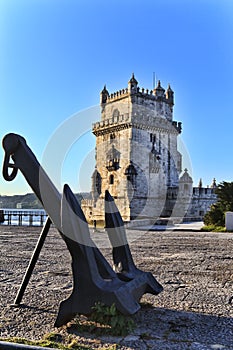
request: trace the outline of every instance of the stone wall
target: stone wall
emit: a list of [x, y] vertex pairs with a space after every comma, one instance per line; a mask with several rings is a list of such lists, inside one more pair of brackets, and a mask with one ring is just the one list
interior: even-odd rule
[[186, 215], [187, 218], [190, 218], [203, 219], [204, 216], [206, 212], [210, 209], [211, 205], [215, 203], [217, 200], [217, 196], [215, 193], [215, 188], [205, 187], [200, 188], [198, 187], [193, 187], [193, 190], [192, 199]]

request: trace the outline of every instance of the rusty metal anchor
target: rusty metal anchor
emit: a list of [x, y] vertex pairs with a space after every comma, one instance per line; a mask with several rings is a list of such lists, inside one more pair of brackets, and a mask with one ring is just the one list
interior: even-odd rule
[[[123, 266], [119, 274], [115, 272], [104, 257], [91, 238], [87, 222], [78, 201], [68, 185], [64, 185], [62, 196], [58, 191], [26, 143], [25, 139], [19, 135], [11, 133], [5, 136], [3, 140], [3, 147], [5, 151], [5, 156], [3, 168], [3, 176], [8, 182], [14, 179], [19, 169], [41, 202], [49, 217], [58, 230], [66, 244], [72, 258], [73, 290], [69, 298], [61, 302], [55, 326], [59, 327], [67, 323], [77, 314], [89, 314], [97, 301], [111, 306], [114, 302], [118, 310], [124, 314], [133, 314], [140, 309], [139, 299], [145, 293], [159, 294], [163, 288], [150, 273], [144, 272], [136, 268], [127, 241], [121, 216], [110, 194], [106, 191], [106, 229], [113, 248], [113, 259], [115, 264]], [[22, 300], [22, 292], [18, 301]], [[9, 175], [9, 168], [13, 169]]]

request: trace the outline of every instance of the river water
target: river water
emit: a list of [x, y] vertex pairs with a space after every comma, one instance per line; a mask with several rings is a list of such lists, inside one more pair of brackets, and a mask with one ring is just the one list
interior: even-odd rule
[[11, 225], [30, 226], [42, 226], [45, 220], [47, 215], [44, 209], [12, 209], [4, 208], [0, 210], [3, 211], [4, 215], [4, 222], [0, 224], [3, 225]]

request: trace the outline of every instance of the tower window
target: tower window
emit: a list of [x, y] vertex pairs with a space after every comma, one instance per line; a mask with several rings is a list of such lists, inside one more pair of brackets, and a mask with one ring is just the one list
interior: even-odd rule
[[117, 170], [119, 169], [120, 153], [114, 146], [113, 143], [111, 149], [107, 152], [107, 156], [106, 158], [107, 162], [106, 167], [108, 170], [109, 171]]
[[113, 117], [119, 117], [120, 113], [118, 109], [114, 109], [113, 113]]
[[93, 190], [96, 195], [97, 196], [101, 194], [101, 190], [102, 180], [100, 173], [99, 173], [96, 168], [95, 170], [92, 177], [92, 182]]
[[96, 189], [98, 194], [101, 194], [101, 176], [99, 172], [97, 172], [96, 175], [96, 182], [95, 186], [96, 184]]
[[156, 135], [151, 133], [150, 134], [150, 143], [151, 141], [154, 145], [156, 141]]
[[111, 174], [109, 178], [109, 184], [112, 185], [114, 184], [114, 175]]
[[127, 175], [127, 179], [131, 184], [131, 185], [135, 190], [136, 188], [136, 180], [137, 172], [133, 164], [130, 161], [130, 165], [126, 168], [125, 173], [126, 177]]

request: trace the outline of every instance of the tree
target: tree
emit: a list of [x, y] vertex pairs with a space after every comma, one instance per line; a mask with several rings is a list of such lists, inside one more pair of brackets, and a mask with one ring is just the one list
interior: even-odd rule
[[217, 202], [211, 206], [211, 207], [210, 211], [205, 214], [204, 219], [204, 224], [207, 225], [224, 226], [225, 224], [225, 212], [229, 211], [233, 211], [233, 182], [229, 182], [223, 181], [217, 187], [215, 191], [217, 195]]
[[210, 225], [219, 226], [224, 226], [225, 220], [225, 216], [224, 212], [221, 207], [220, 208], [217, 204], [213, 204], [215, 205], [212, 205], [210, 211], [208, 211], [205, 215], [203, 220], [205, 225], [210, 226]]
[[215, 191], [216, 195], [217, 193], [218, 200], [217, 202], [221, 203], [222, 206], [225, 211], [233, 211], [233, 182], [226, 182], [224, 181], [220, 183]]

